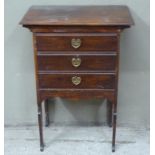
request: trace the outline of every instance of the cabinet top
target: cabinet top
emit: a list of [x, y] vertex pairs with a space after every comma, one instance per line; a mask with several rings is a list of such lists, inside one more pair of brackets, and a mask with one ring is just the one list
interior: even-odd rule
[[37, 26], [42, 25], [53, 25], [65, 26], [63, 25], [70, 26], [76, 25], [87, 26], [119, 26], [128, 27], [134, 24], [134, 23], [129, 10], [127, 6], [113, 5], [108, 5], [106, 6], [32, 6], [28, 11], [23, 18], [20, 23], [24, 26], [28, 26], [35, 25]]

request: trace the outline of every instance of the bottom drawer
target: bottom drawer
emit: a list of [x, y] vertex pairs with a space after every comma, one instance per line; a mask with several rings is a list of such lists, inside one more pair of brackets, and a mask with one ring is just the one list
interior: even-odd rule
[[39, 88], [43, 88], [47, 89], [51, 88], [52, 89], [58, 88], [61, 89], [114, 89], [115, 83], [115, 75], [113, 74], [97, 73], [93, 74], [95, 73], [75, 73], [55, 74], [47, 74], [43, 73], [45, 74], [39, 74]]

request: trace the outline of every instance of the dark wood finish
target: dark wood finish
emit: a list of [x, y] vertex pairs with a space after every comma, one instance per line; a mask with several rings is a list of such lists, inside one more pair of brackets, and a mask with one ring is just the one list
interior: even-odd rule
[[44, 100], [48, 98], [55, 97], [59, 97], [67, 99], [78, 100], [79, 98], [82, 99], [90, 99], [90, 95], [92, 99], [103, 98], [103, 99], [106, 98], [110, 99], [110, 100], [113, 104], [115, 100], [114, 95], [115, 97], [115, 91], [113, 90], [104, 90], [104, 91], [101, 89], [39, 89], [40, 96], [42, 100]]
[[[109, 126], [112, 126], [112, 151], [115, 151], [117, 108], [117, 98], [119, 62], [119, 52], [120, 34], [123, 29], [129, 27], [134, 24], [134, 23], [127, 6], [32, 6], [21, 21], [22, 26], [29, 28], [33, 33], [34, 53], [35, 69], [38, 112], [38, 117], [40, 141], [40, 150], [43, 151], [44, 147], [42, 117], [42, 101], [45, 101], [45, 125], [49, 126], [49, 113], [48, 108], [49, 100], [58, 97], [73, 99], [106, 98], [107, 100], [107, 121]], [[81, 78], [81, 82], [77, 85], [73, 84], [72, 77], [77, 76]], [[73, 65], [72, 58], [80, 59], [80, 65], [78, 66]]]
[[[43, 54], [39, 53], [37, 58], [38, 60], [38, 67], [39, 71], [63, 71], [68, 70], [66, 71], [81, 72], [94, 72], [92, 71], [99, 72], [115, 72], [116, 66], [116, 54], [109, 55], [96, 53], [91, 55], [88, 53], [82, 54], [84, 55], [78, 54], [69, 54], [63, 55], [65, 54], [60, 55], [56, 54], [53, 53], [52, 55], [47, 53], [45, 54]], [[81, 63], [80, 66], [76, 67], [75, 68], [72, 64], [72, 59], [75, 58], [79, 58], [81, 59]]]
[[[65, 73], [59, 74], [55, 73], [51, 74], [47, 73], [40, 73], [39, 76], [39, 88], [51, 88], [55, 89], [60, 88], [65, 89], [63, 88], [70, 89], [106, 89], [114, 89], [115, 83], [115, 75], [98, 73], [91, 73], [87, 74], [79, 73]], [[78, 85], [74, 85], [72, 82], [72, 77], [73, 77], [76, 76], [81, 77], [81, 83]]]
[[[110, 33], [98, 34], [94, 33], [88, 34], [90, 33], [84, 34], [78, 34], [80, 33], [70, 34], [66, 33], [62, 34], [52, 34], [50, 33], [46, 34], [42, 33], [44, 34], [37, 34], [36, 37], [36, 43], [38, 51], [114, 51], [116, 50], [118, 45], [117, 34], [115, 33]], [[77, 49], [73, 48], [71, 45], [71, 40], [75, 38], [77, 39], [77, 38], [81, 40], [81, 46]]]
[[41, 102], [38, 102], [38, 119], [39, 129], [40, 143], [40, 151], [43, 151], [44, 150], [44, 146], [43, 135], [43, 127], [42, 123], [43, 125], [42, 120], [42, 107]]
[[106, 5], [108, 6], [32, 6], [27, 13], [21, 22], [22, 25], [64, 25], [62, 26], [69, 25], [74, 25], [72, 26], [79, 25], [90, 25], [94, 26], [96, 25], [109, 26], [114, 25], [114, 26], [118, 25], [125, 26], [129, 27], [128, 26], [133, 24], [133, 21], [130, 14], [129, 10], [127, 6], [122, 6], [116, 5], [110, 6]]
[[116, 26], [118, 25], [114, 26], [84, 26], [86, 25], [80, 26], [82, 25], [76, 26], [69, 26], [71, 25], [63, 26], [59, 25], [55, 26], [51, 25], [50, 26], [44, 25], [40, 26], [39, 24], [38, 26], [32, 25], [23, 25], [24, 27], [28, 27], [33, 33], [37, 34], [37, 32], [40, 33], [68, 33], [66, 32], [71, 33], [93, 33], [91, 32], [96, 33], [115, 33], [119, 32], [125, 28], [124, 26]]

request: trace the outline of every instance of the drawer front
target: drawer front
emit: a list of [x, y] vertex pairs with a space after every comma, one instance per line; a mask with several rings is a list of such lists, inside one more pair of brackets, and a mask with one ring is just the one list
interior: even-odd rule
[[72, 71], [87, 71], [85, 70], [92, 71], [114, 71], [116, 66], [116, 56], [104, 56], [100, 55], [96, 56], [97, 55], [78, 55], [80, 56], [72, 55], [65, 56], [63, 55], [55, 55], [51, 56], [45, 55], [42, 55], [38, 56], [38, 69], [42, 71], [51, 71], [49, 70], [56, 71], [54, 70], [61, 71], [65, 71], [63, 70]]
[[70, 73], [66, 74], [39, 74], [39, 88], [49, 89], [47, 88], [55, 89], [59, 88], [59, 89], [63, 88], [61, 89], [114, 89], [115, 81], [115, 75], [108, 75], [103, 73], [87, 74], [80, 74], [74, 73], [76, 74]]
[[74, 34], [75, 35], [67, 34], [62, 36], [62, 34], [55, 36], [51, 34], [43, 34], [45, 33], [36, 35], [36, 42], [37, 50], [42, 51], [82, 51], [116, 51], [118, 43], [117, 36], [116, 34], [110, 34], [106, 35], [96, 34], [95, 35], [91, 34], [80, 35]]

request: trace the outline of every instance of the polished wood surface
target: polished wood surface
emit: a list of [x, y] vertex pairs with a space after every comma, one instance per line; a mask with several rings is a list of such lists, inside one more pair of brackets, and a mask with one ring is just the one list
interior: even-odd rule
[[[71, 89], [69, 88], [76, 89], [110, 89], [114, 89], [115, 77], [116, 76], [112, 74], [96, 73], [78, 73], [74, 72], [76, 73], [63, 73], [59, 74], [55, 73], [50, 74], [48, 73], [44, 74], [46, 73], [39, 74], [39, 88], [50, 89], [48, 88], [56, 89], [54, 88], [65, 89]], [[79, 85], [74, 85], [72, 82], [72, 77], [74, 77], [76, 76], [81, 78], [81, 81]]]
[[77, 100], [81, 99], [100, 98], [107, 98], [107, 122], [109, 126], [112, 126], [112, 151], [115, 152], [116, 123], [117, 113], [117, 103], [119, 63], [120, 37], [122, 30], [134, 24], [130, 13], [128, 7], [124, 6], [32, 6], [21, 21], [22, 26], [29, 28], [33, 34], [34, 56], [35, 65], [36, 87], [37, 97], [39, 130], [40, 142], [40, 151], [44, 150], [42, 114], [42, 101], [45, 101], [45, 126], [49, 125], [49, 114], [48, 108], [49, 100], [58, 97]]
[[36, 34], [35, 35], [39, 34], [38, 35], [42, 33], [54, 33], [52, 32], [57, 33], [77, 33], [75, 34], [80, 33], [80, 34], [83, 33], [99, 33], [97, 34], [102, 33], [118, 33], [116, 32], [121, 31], [126, 28], [126, 26], [116, 25], [117, 26], [112, 25], [114, 26], [99, 26], [101, 25], [95, 26], [90, 26], [92, 25], [85, 26], [87, 25], [82, 26], [82, 25], [77, 26], [71, 25], [73, 26], [69, 25], [65, 26], [53, 25], [41, 25], [43, 26], [39, 25], [35, 26], [36, 25], [23, 25], [23, 27], [29, 28], [31, 32], [32, 30], [32, 32]]
[[107, 26], [116, 25], [121, 25], [126, 26], [133, 25], [133, 21], [130, 14], [129, 10], [127, 6], [122, 6], [116, 5], [110, 6], [106, 5], [108, 6], [32, 6], [29, 10], [27, 14], [26, 14], [21, 22], [22, 25], [72, 25], [99, 25], [109, 25]]
[[[114, 53], [110, 54], [112, 55], [101, 53], [96, 53], [92, 54], [86, 53], [83, 54], [79, 53], [74, 54], [66, 53], [64, 54], [63, 52], [61, 55], [57, 53], [38, 53], [37, 60], [38, 58], [38, 70], [41, 71], [61, 71], [80, 72], [115, 72], [116, 70], [116, 54]], [[74, 66], [72, 63], [72, 59], [76, 58], [75, 59], [79, 58], [81, 61], [79, 66], [78, 67], [74, 67]]]
[[104, 91], [101, 89], [53, 89], [55, 90], [47, 89], [41, 89], [39, 90], [40, 92], [40, 97], [45, 100], [47, 98], [56, 97], [58, 96], [62, 98], [74, 100], [79, 100], [79, 98], [86, 99], [90, 99], [90, 95], [91, 97], [91, 99], [96, 99], [96, 95], [99, 98], [110, 98], [111, 103], [112, 102], [115, 102], [115, 92], [114, 90], [110, 90]]
[[[54, 33], [55, 34], [48, 33], [46, 34], [36, 34], [36, 41], [37, 49], [40, 51], [114, 51], [116, 50], [118, 45], [117, 34], [115, 33], [103, 33], [98, 34], [94, 33], [88, 34], [90, 33], [85, 34], [81, 33], [64, 33], [60, 34]], [[80, 39], [81, 42], [80, 47], [77, 48], [77, 49], [72, 46], [72, 39]]]

